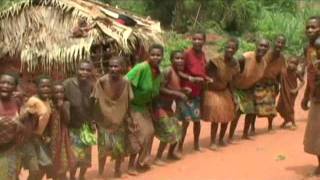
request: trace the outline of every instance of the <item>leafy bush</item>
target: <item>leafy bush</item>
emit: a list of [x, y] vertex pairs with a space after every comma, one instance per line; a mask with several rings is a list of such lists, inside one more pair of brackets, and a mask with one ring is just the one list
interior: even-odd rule
[[255, 23], [256, 28], [257, 32], [257, 36], [262, 36], [272, 40], [279, 34], [284, 34], [287, 39], [287, 45], [286, 52], [292, 54], [301, 54], [303, 50], [304, 44], [306, 42], [304, 32], [305, 23], [308, 18], [313, 15], [317, 14], [316, 8], [308, 7], [298, 11], [294, 13], [277, 11], [272, 11], [264, 9], [261, 13], [260, 17]]
[[177, 50], [184, 50], [191, 46], [191, 41], [185, 38], [183, 35], [175, 33], [176, 32], [171, 31], [164, 33], [165, 45], [165, 50], [164, 59], [161, 64], [162, 69], [171, 65], [170, 59], [170, 55], [172, 51]]

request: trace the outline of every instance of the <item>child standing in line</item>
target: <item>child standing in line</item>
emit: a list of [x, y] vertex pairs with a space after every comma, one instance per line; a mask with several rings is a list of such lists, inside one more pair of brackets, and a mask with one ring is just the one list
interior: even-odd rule
[[202, 32], [195, 32], [192, 37], [192, 41], [193, 47], [186, 51], [184, 58], [185, 62], [185, 68], [184, 75], [179, 75], [186, 80], [183, 84], [184, 87], [188, 87], [192, 90], [190, 96], [190, 98], [185, 106], [181, 109], [183, 118], [184, 119], [183, 123], [182, 138], [179, 144], [179, 151], [182, 152], [183, 150], [183, 145], [187, 130], [190, 121], [193, 121], [194, 127], [193, 126], [194, 138], [194, 150], [200, 151], [199, 137], [200, 137], [201, 126], [200, 122], [201, 116], [201, 112], [200, 107], [203, 87], [203, 83], [206, 81], [212, 82], [212, 79], [206, 76], [206, 69], [205, 71], [206, 62], [205, 55], [202, 49], [204, 44], [206, 40], [206, 35]]
[[[281, 126], [281, 128], [285, 128], [286, 125], [291, 122], [293, 127], [297, 127], [296, 126], [294, 118], [294, 106], [298, 91], [301, 89], [304, 84], [304, 80], [302, 76], [297, 72], [297, 67], [299, 63], [299, 59], [296, 57], [292, 57], [288, 59], [287, 65], [286, 67], [282, 69], [281, 73], [280, 82], [281, 83], [280, 94], [277, 106], [277, 110], [282, 118], [284, 119], [284, 121]], [[297, 79], [301, 82], [298, 86], [298, 84]]]
[[184, 103], [183, 101], [187, 100], [187, 93], [190, 92], [190, 89], [185, 89], [181, 87], [181, 79], [179, 76], [179, 72], [183, 72], [185, 63], [184, 62], [184, 55], [183, 51], [172, 51], [170, 58], [172, 65], [169, 69], [164, 72], [164, 76], [161, 89], [160, 90], [160, 95], [155, 102], [155, 114], [156, 118], [155, 123], [155, 133], [156, 137], [160, 140], [160, 144], [157, 152], [155, 164], [159, 165], [163, 165], [162, 155], [168, 143], [170, 144], [168, 155], [168, 159], [175, 160], [180, 159], [180, 156], [175, 153], [175, 149], [177, 142], [181, 139], [181, 135], [182, 129], [178, 121], [177, 112], [173, 110], [172, 105], [174, 101], [178, 104], [179, 109], [179, 104]]

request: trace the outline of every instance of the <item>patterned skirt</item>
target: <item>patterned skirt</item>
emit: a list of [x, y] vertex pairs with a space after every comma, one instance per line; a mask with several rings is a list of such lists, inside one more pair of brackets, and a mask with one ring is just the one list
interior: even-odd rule
[[98, 152], [99, 158], [102, 158], [106, 156], [110, 156], [114, 159], [120, 158], [125, 156], [126, 154], [126, 143], [125, 139], [126, 135], [125, 129], [126, 128], [122, 127], [117, 130], [112, 132], [100, 126], [98, 128]]
[[272, 117], [276, 116], [277, 112], [276, 107], [276, 85], [273, 83], [264, 83], [262, 84], [257, 84], [254, 89], [254, 96], [256, 107], [256, 114], [260, 117]]
[[184, 120], [186, 120], [186, 118], [190, 118], [195, 122], [200, 121], [201, 117], [200, 104], [201, 106], [201, 98], [199, 97], [195, 97], [185, 102], [180, 102], [178, 103], [178, 107], [180, 110], [180, 112], [179, 119]]
[[234, 91], [234, 98], [236, 103], [239, 107], [242, 113], [245, 114], [254, 114], [256, 113], [255, 108], [254, 91], [252, 89], [242, 90], [238, 89]]
[[91, 167], [91, 146], [89, 146], [83, 143], [80, 137], [81, 131], [80, 129], [76, 129], [72, 128], [71, 127], [70, 132], [71, 148], [74, 154], [77, 166], [86, 168]]
[[11, 150], [6, 150], [2, 152], [0, 152], [0, 174], [1, 180], [13, 180], [17, 179], [19, 173], [19, 169], [21, 161], [21, 157], [17, 150], [14, 148], [9, 149]]

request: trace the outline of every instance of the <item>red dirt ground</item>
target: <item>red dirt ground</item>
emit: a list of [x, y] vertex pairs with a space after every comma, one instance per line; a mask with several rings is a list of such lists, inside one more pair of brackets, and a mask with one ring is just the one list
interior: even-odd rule
[[[266, 131], [267, 123], [267, 119], [259, 119], [256, 121], [257, 135], [251, 140], [241, 140], [240, 137], [242, 133], [243, 125], [243, 116], [239, 123], [234, 143], [215, 151], [208, 150], [210, 131], [210, 123], [202, 123], [201, 140], [202, 152], [194, 152], [192, 147], [193, 141], [192, 127], [190, 127], [186, 138], [184, 155], [182, 160], [173, 162], [168, 161], [163, 167], [153, 166], [151, 170], [134, 177], [126, 174], [127, 166], [127, 159], [123, 166], [123, 175], [122, 179], [129, 180], [178, 180], [182, 179], [187, 180], [269, 180], [315, 180], [320, 179], [320, 177], [312, 177], [312, 173], [317, 163], [316, 158], [303, 152], [303, 137], [306, 124], [307, 112], [302, 111], [299, 105], [302, 94], [300, 91], [296, 105], [296, 119], [298, 127], [295, 131], [278, 129], [282, 121], [278, 116], [274, 121], [274, 131], [270, 132]], [[114, 163], [107, 162], [104, 175], [99, 177], [98, 173], [97, 150], [94, 146], [93, 153], [93, 166], [88, 171], [86, 176], [88, 180], [93, 180], [112, 179]], [[211, 46], [205, 46], [204, 50], [209, 59], [215, 52], [215, 47]], [[155, 155], [158, 147], [158, 140], [154, 140], [152, 154]], [[218, 40], [222, 37], [212, 35], [207, 40], [214, 41]], [[21, 173], [21, 180], [25, 180], [27, 176], [26, 172]]]
[[[153, 166], [151, 170], [135, 177], [129, 176], [125, 173], [127, 164], [126, 162], [123, 166], [123, 179], [130, 180], [140, 179], [149, 180], [178, 180], [182, 179], [187, 180], [199, 179], [204, 180], [268, 180], [272, 179], [291, 180], [313, 180], [320, 179], [319, 177], [312, 177], [311, 175], [316, 165], [316, 158], [303, 152], [303, 139], [306, 122], [307, 113], [302, 111], [299, 106], [298, 107], [302, 93], [300, 93], [296, 108], [296, 116], [298, 128], [294, 131], [290, 130], [281, 130], [278, 128], [281, 122], [279, 116], [275, 120], [275, 131], [268, 133], [266, 130], [267, 123], [266, 119], [257, 119], [257, 134], [253, 140], [240, 140], [239, 137], [241, 134], [243, 120], [240, 120], [236, 140], [234, 143], [215, 152], [208, 149], [209, 137], [209, 123], [203, 123], [201, 138], [202, 152], [194, 152], [192, 149], [192, 129], [188, 132], [186, 140], [185, 153], [182, 160], [174, 162], [168, 162], [164, 167]], [[114, 164], [108, 162], [106, 168], [105, 174], [101, 177], [97, 175], [97, 151], [94, 147], [93, 156], [93, 167], [87, 172], [87, 179], [93, 180], [96, 179], [108, 179], [112, 178]], [[153, 155], [158, 147], [158, 141], [155, 141], [153, 148]], [[22, 180], [26, 179], [26, 172], [21, 175]]]

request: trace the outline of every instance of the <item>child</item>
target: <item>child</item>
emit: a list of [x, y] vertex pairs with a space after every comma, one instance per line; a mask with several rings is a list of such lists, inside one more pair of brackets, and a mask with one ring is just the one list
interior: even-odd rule
[[115, 177], [121, 177], [121, 164], [126, 154], [125, 133], [127, 132], [126, 127], [126, 121], [128, 113], [130, 100], [133, 98], [133, 93], [129, 81], [123, 78], [122, 75], [125, 69], [125, 63], [123, 57], [112, 57], [109, 61], [109, 69], [107, 74], [97, 80], [93, 94], [94, 98], [96, 98], [99, 109], [99, 118], [97, 118], [98, 128], [98, 148], [99, 166], [99, 170], [100, 176], [103, 172], [103, 171], [107, 155], [109, 155], [116, 160], [115, 167]]
[[65, 99], [64, 94], [64, 87], [62, 83], [57, 83], [53, 85], [53, 106], [51, 120], [50, 124], [51, 128], [51, 154], [53, 162], [54, 177], [62, 180], [67, 179], [66, 175], [67, 171], [73, 169], [75, 165], [75, 158], [72, 150], [71, 149], [71, 144], [69, 134], [68, 125], [70, 121], [70, 103]]
[[170, 58], [172, 65], [164, 74], [164, 81], [160, 90], [160, 95], [155, 102], [155, 114], [156, 118], [155, 123], [155, 129], [156, 135], [159, 139], [160, 143], [156, 157], [155, 164], [160, 165], [164, 164], [161, 159], [164, 151], [168, 143], [170, 144], [168, 155], [168, 159], [175, 160], [181, 159], [174, 151], [177, 143], [181, 137], [181, 126], [180, 126], [175, 113], [172, 108], [173, 101], [176, 100], [176, 104], [180, 104], [179, 102], [187, 99], [186, 93], [187, 91], [181, 87], [181, 80], [178, 73], [184, 71], [184, 56], [183, 51], [172, 51]]
[[132, 86], [134, 97], [130, 104], [131, 110], [130, 108], [132, 118], [138, 123], [138, 126], [141, 133], [140, 136], [140, 141], [142, 144], [142, 148], [139, 154], [139, 157], [136, 163], [136, 154], [131, 155], [129, 162], [129, 174], [136, 174], [134, 168], [135, 164], [142, 170], [146, 170], [150, 168], [150, 156], [154, 134], [154, 130], [151, 113], [151, 108], [152, 102], [155, 97], [159, 95], [160, 89], [160, 81], [161, 79], [159, 65], [163, 58], [164, 51], [163, 46], [156, 44], [149, 47], [149, 56], [147, 61], [139, 63], [132, 68], [126, 75]]
[[[239, 65], [234, 58], [234, 54], [237, 52], [239, 44], [237, 39], [231, 38], [226, 42], [224, 53], [215, 57], [208, 63], [207, 68], [207, 73], [210, 77], [214, 79], [214, 83], [209, 84], [204, 94], [203, 111], [203, 120], [206, 121], [211, 122], [211, 135], [210, 150], [217, 150], [217, 145], [224, 146], [225, 144], [223, 139], [228, 125], [228, 123], [232, 121], [234, 117], [235, 107], [231, 90], [231, 82], [235, 75], [239, 73], [240, 69]], [[216, 137], [218, 129], [220, 123], [220, 132], [218, 145], [216, 142]]]
[[[280, 127], [283, 128], [290, 122], [291, 122], [293, 127], [297, 127], [296, 126], [294, 118], [294, 106], [298, 91], [301, 89], [304, 84], [304, 80], [302, 76], [301, 75], [297, 73], [297, 67], [299, 63], [299, 59], [296, 57], [292, 57], [288, 59], [286, 67], [282, 69], [280, 79], [281, 86], [280, 90], [280, 94], [277, 106], [277, 110], [282, 118], [284, 119], [284, 121]], [[301, 83], [298, 85], [297, 81], [298, 79]]]
[[188, 101], [186, 106], [182, 110], [183, 120], [184, 118], [183, 125], [182, 138], [179, 144], [179, 150], [181, 153], [183, 149], [183, 145], [187, 130], [190, 121], [193, 121], [194, 125], [194, 150], [200, 151], [200, 147], [199, 140], [201, 128], [200, 119], [201, 119], [200, 114], [201, 116], [200, 108], [202, 93], [203, 88], [202, 87], [202, 83], [206, 81], [212, 81], [212, 79], [207, 77], [205, 73], [205, 66], [206, 64], [205, 55], [202, 49], [206, 39], [205, 33], [199, 32], [195, 32], [192, 37], [192, 42], [193, 46], [185, 54], [184, 61], [185, 59], [185, 72], [184, 70], [185, 76], [180, 73], [180, 77], [186, 80], [183, 84], [184, 87], [188, 87], [192, 90], [189, 101]]
[[29, 174], [29, 179], [40, 179], [46, 174], [50, 176], [52, 171], [49, 169], [52, 165], [52, 160], [50, 157], [50, 142], [51, 140], [49, 128], [47, 128], [50, 118], [52, 110], [51, 107], [51, 90], [52, 86], [50, 77], [44, 76], [39, 76], [36, 82], [37, 88], [37, 94], [29, 98], [25, 105], [25, 111], [30, 114], [30, 121], [36, 122], [36, 126], [33, 132], [34, 135], [31, 139], [31, 144], [27, 144], [23, 151], [24, 156], [29, 156], [28, 161], [28, 167], [29, 171], [34, 171], [38, 170], [38, 172]]

